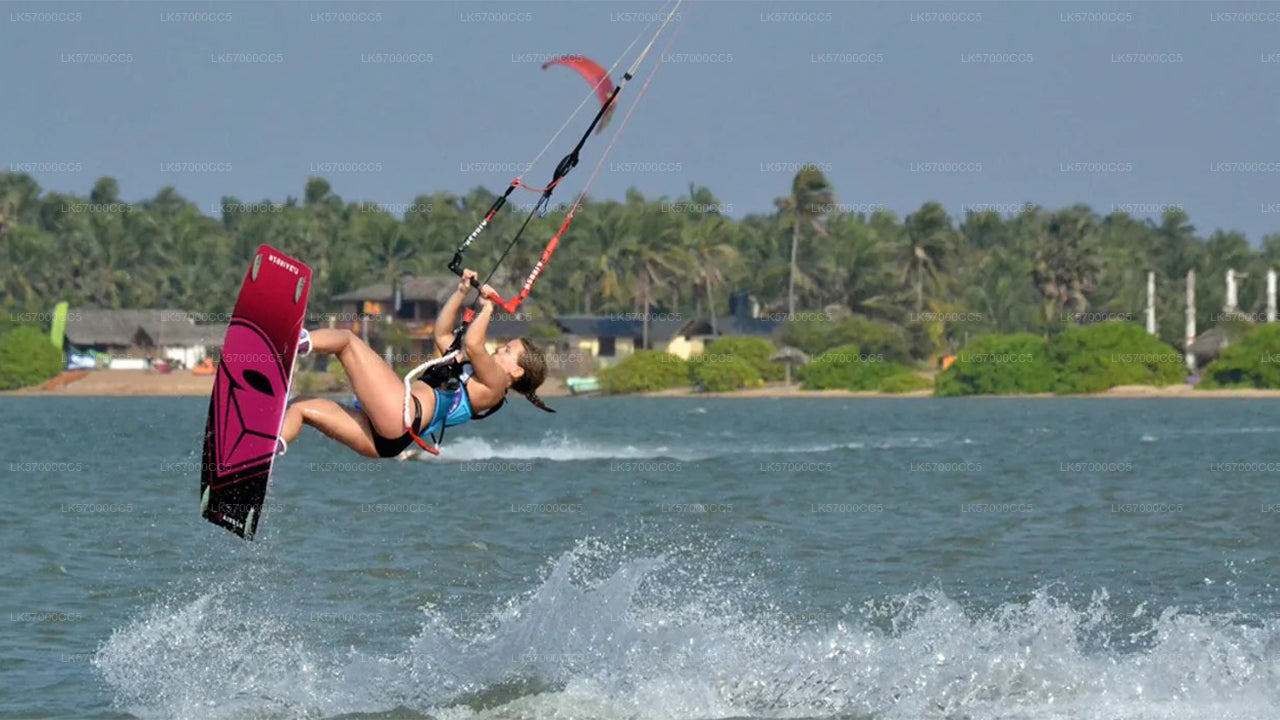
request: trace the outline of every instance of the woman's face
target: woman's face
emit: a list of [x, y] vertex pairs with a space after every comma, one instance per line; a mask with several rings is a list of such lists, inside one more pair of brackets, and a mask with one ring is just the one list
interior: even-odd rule
[[525, 351], [522, 341], [518, 340], [512, 340], [498, 348], [493, 355], [496, 362], [507, 371], [512, 378], [518, 378], [522, 376], [524, 371], [519, 365], [519, 359]]

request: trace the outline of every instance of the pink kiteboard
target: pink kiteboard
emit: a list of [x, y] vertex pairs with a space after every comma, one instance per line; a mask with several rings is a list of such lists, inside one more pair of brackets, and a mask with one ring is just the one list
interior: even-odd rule
[[306, 265], [264, 244], [258, 248], [244, 280], [224, 340], [210, 404], [205, 434], [201, 479], [202, 517], [249, 540], [253, 539], [260, 518], [288, 398], [299, 337], [303, 323], [312, 274]]

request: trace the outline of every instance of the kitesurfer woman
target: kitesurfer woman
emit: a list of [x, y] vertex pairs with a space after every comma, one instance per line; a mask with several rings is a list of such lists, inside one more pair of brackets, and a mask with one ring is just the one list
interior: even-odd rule
[[[541, 349], [528, 339], [512, 340], [490, 354], [485, 348], [485, 335], [493, 310], [492, 289], [486, 284], [480, 290], [480, 308], [463, 334], [464, 361], [456, 368], [457, 390], [441, 389], [417, 382], [412, 389], [413, 425], [405, 428], [405, 389], [403, 381], [385, 361], [354, 333], [348, 330], [321, 329], [304, 335], [299, 347], [299, 355], [311, 352], [335, 355], [347, 373], [357, 400], [356, 407], [348, 407], [325, 398], [300, 398], [287, 408], [278, 449], [281, 454], [307, 424], [365, 456], [391, 458], [410, 447], [416, 440], [427, 447], [420, 438], [489, 414], [503, 404], [508, 390], [515, 390], [541, 409], [550, 411], [535, 393], [546, 377], [546, 362]], [[456, 326], [458, 314], [477, 274], [465, 269], [456, 292], [448, 299], [435, 322], [437, 350], [443, 355], [454, 340], [451, 330]]]

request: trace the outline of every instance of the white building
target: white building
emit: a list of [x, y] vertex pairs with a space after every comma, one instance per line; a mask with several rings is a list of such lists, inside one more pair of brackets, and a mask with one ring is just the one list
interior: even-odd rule
[[89, 310], [71, 309], [66, 324], [66, 345], [71, 352], [93, 350], [110, 355], [112, 369], [146, 369], [151, 359], [164, 359], [187, 368], [193, 367], [203, 358], [221, 345], [227, 327], [221, 324], [198, 325], [193, 322], [194, 313], [172, 310]]

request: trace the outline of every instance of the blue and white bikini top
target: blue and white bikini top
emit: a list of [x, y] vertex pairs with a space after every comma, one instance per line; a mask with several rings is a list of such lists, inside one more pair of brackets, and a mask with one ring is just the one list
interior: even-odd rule
[[474, 375], [474, 370], [470, 363], [464, 363], [458, 376], [459, 384], [457, 390], [453, 391], [437, 388], [433, 388], [435, 396], [435, 410], [428, 426], [424, 429], [424, 433], [435, 433], [443, 427], [452, 427], [463, 424], [471, 420], [473, 416], [471, 405], [465, 383]]

